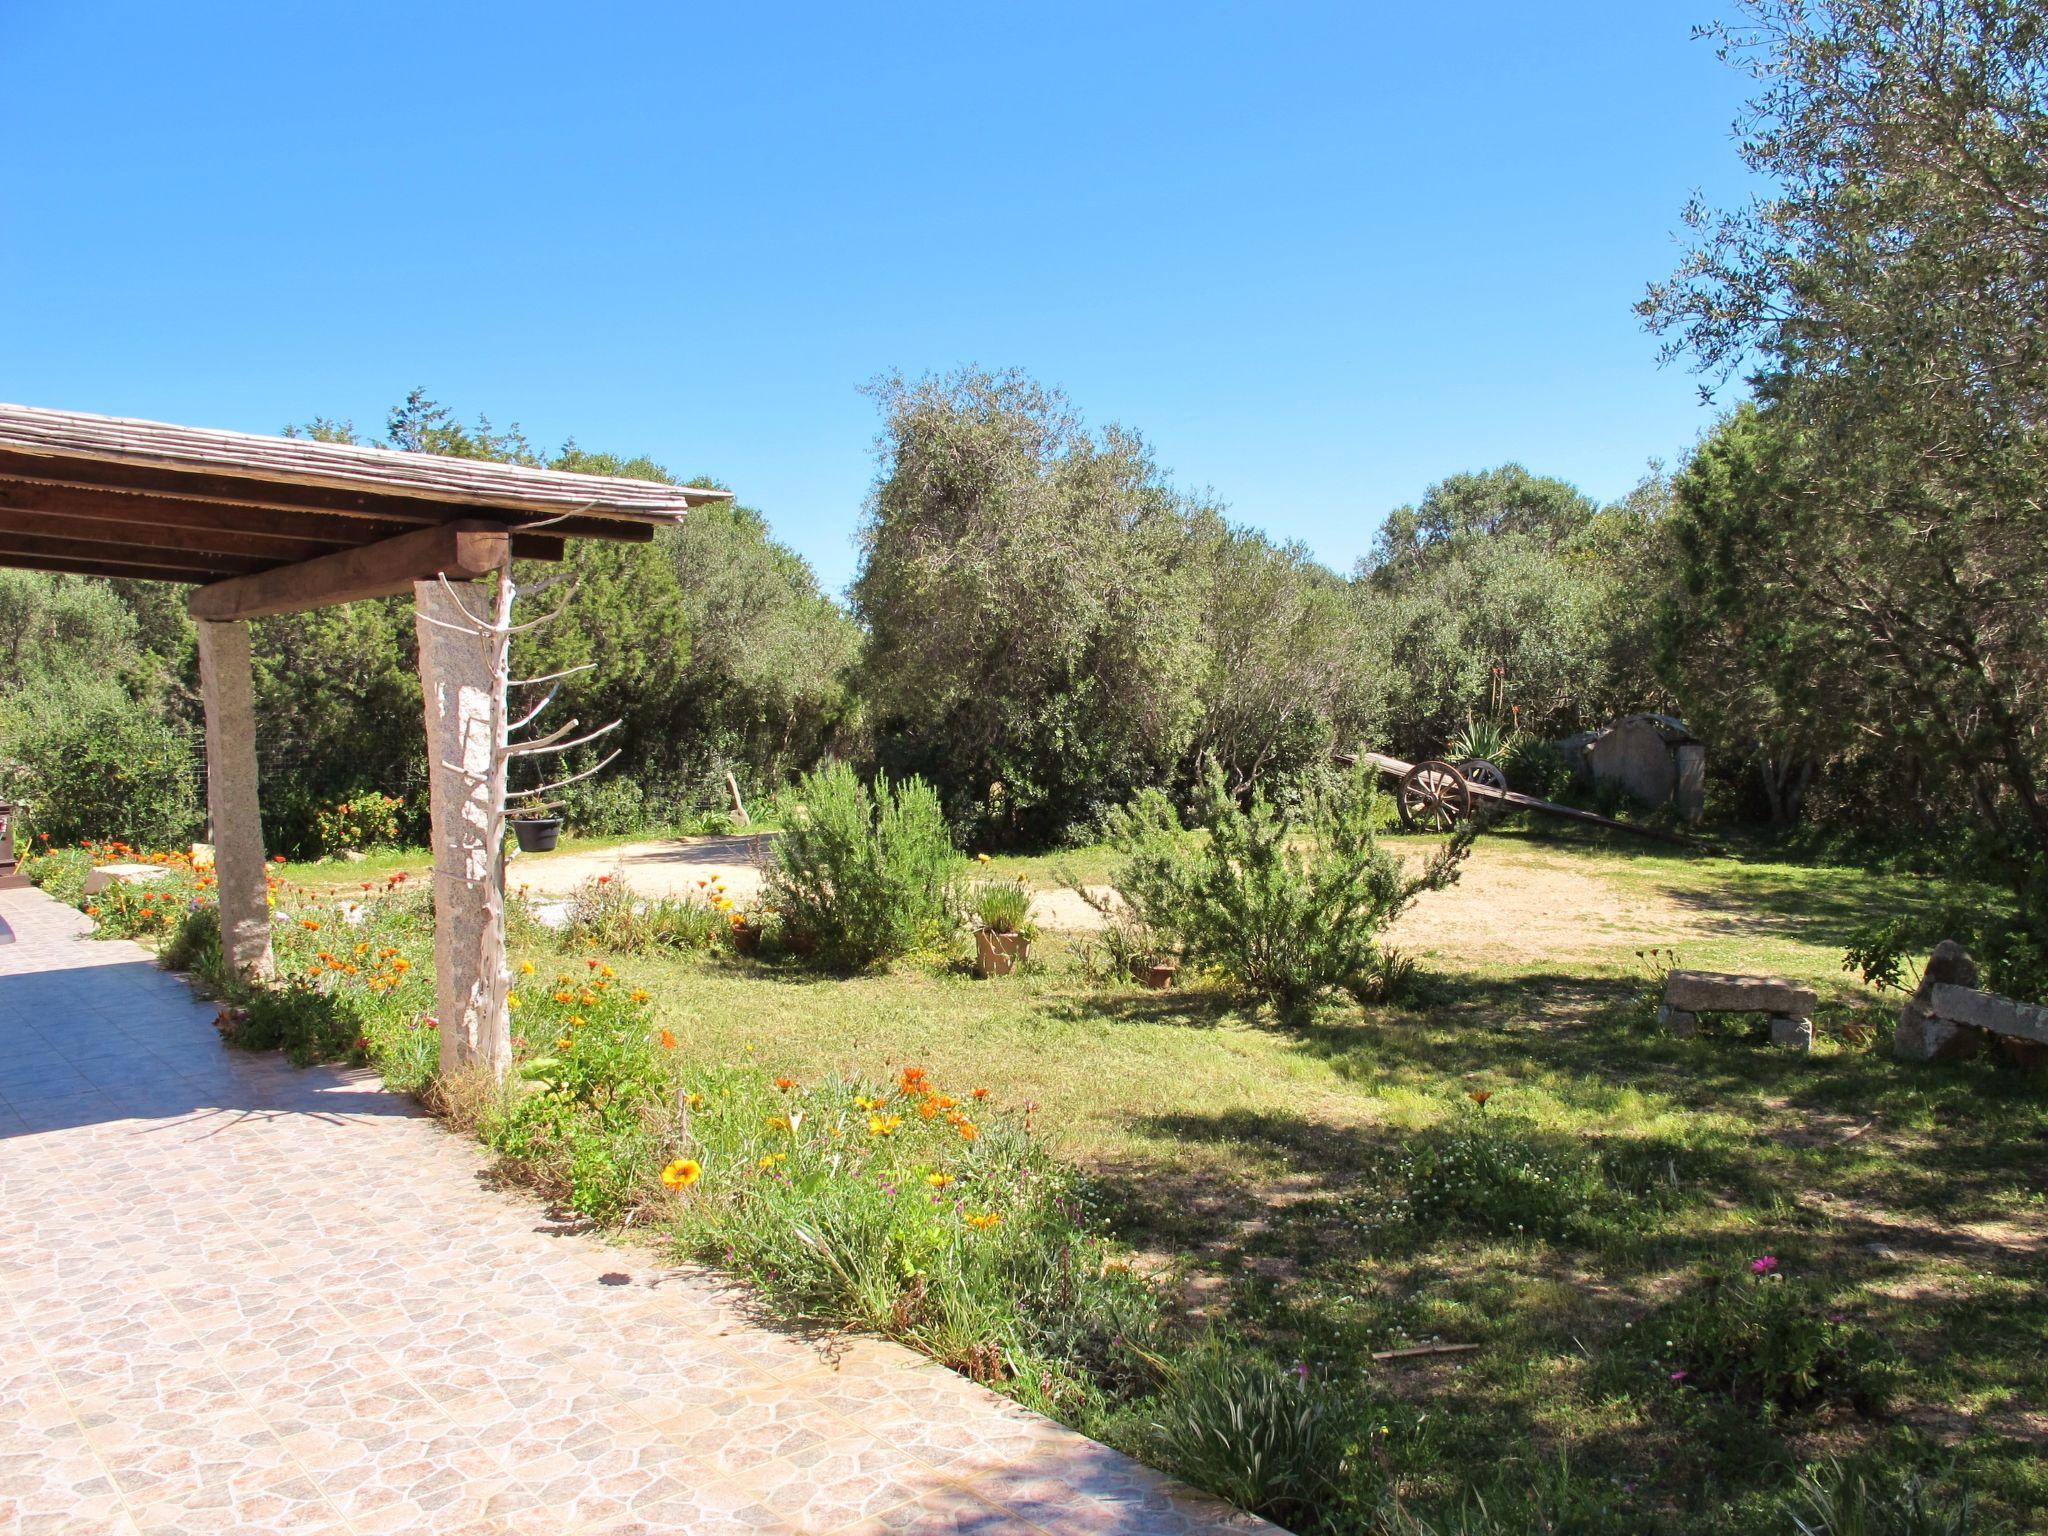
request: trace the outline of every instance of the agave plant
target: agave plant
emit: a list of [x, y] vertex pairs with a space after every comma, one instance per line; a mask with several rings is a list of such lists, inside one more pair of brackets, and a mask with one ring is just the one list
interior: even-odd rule
[[1511, 726], [1506, 726], [1489, 716], [1468, 716], [1464, 730], [1448, 744], [1446, 755], [1453, 763], [1479, 758], [1499, 765], [1515, 745], [1519, 733]]

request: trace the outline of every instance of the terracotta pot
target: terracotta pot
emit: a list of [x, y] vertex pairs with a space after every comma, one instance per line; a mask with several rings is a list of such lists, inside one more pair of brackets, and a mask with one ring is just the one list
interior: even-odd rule
[[734, 948], [741, 953], [754, 953], [760, 945], [763, 932], [760, 928], [747, 923], [738, 923], [730, 926], [730, 932]]
[[1149, 989], [1162, 990], [1170, 988], [1173, 984], [1180, 964], [1176, 958], [1153, 962], [1142, 970], [1140, 978]]
[[977, 973], [984, 977], [1008, 975], [1028, 957], [1029, 941], [1020, 933], [998, 933], [982, 929], [976, 931], [977, 953]]

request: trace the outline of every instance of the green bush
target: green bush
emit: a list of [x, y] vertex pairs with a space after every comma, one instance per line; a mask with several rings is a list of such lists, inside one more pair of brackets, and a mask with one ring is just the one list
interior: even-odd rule
[[0, 736], [10, 768], [8, 794], [29, 806], [29, 824], [57, 844], [116, 838], [142, 848], [168, 848], [188, 841], [202, 821], [197, 793], [198, 764], [189, 739], [111, 682], [75, 680], [32, 687], [10, 698], [0, 713]]
[[916, 777], [894, 784], [879, 775], [872, 793], [845, 764], [804, 776], [793, 794], [778, 804], [785, 828], [775, 841], [767, 903], [779, 914], [792, 948], [812, 950], [824, 965], [847, 970], [862, 968], [943, 942], [957, 924], [955, 886], [962, 861], [954, 846], [937, 795]]
[[1207, 966], [1286, 1009], [1301, 1006], [1334, 988], [1368, 987], [1380, 968], [1378, 934], [1419, 894], [1453, 882], [1472, 838], [1469, 828], [1443, 845], [1420, 874], [1410, 878], [1377, 838], [1377, 774], [1365, 765], [1309, 806], [1302, 827], [1290, 829], [1261, 795], [1241, 808], [1212, 761], [1201, 784], [1199, 820], [1207, 838], [1190, 840], [1165, 796], [1147, 791], [1127, 810], [1108, 817], [1109, 835], [1122, 857], [1112, 879], [1121, 897], [1149, 929], [1183, 949], [1190, 963]]
[[1663, 1311], [1654, 1330], [1672, 1351], [1672, 1379], [1694, 1389], [1724, 1392], [1771, 1412], [1841, 1401], [1868, 1413], [1883, 1409], [1893, 1389], [1896, 1357], [1883, 1343], [1842, 1315], [1830, 1313], [1814, 1293], [1814, 1283], [1790, 1277], [1774, 1255], [1753, 1258], [1739, 1274], [1710, 1271]]
[[1786, 1511], [1796, 1536], [1970, 1536], [1978, 1527], [1972, 1498], [1940, 1492], [1913, 1471], [1887, 1468], [1861, 1469], [1832, 1456], [1804, 1472]]
[[624, 774], [607, 773], [564, 790], [563, 820], [570, 831], [586, 836], [618, 836], [647, 830], [661, 819], [650, 805], [640, 783]]
[[729, 928], [729, 919], [709, 903], [683, 898], [639, 898], [622, 878], [598, 875], [585, 880], [571, 896], [567, 923], [558, 936], [562, 945], [573, 950], [593, 949], [622, 954], [710, 949]]
[[1212, 1348], [1172, 1371], [1160, 1396], [1156, 1426], [1162, 1460], [1183, 1477], [1243, 1509], [1294, 1528], [1308, 1529], [1325, 1512], [1347, 1477], [1347, 1416], [1327, 1385], [1311, 1381], [1306, 1369], [1285, 1369], [1265, 1359]]
[[980, 1381], [1010, 1381], [1028, 1401], [1069, 1410], [1111, 1386], [1150, 1379], [1151, 1368], [1139, 1351], [1161, 1328], [1160, 1299], [1088, 1229], [1088, 1191], [1072, 1170], [1050, 1158], [1021, 1123], [966, 1089], [950, 1094], [910, 1067], [889, 1087], [840, 1080], [806, 1085], [750, 1068], [708, 1072], [687, 1083], [678, 1152], [701, 1167], [701, 1179], [677, 1198], [673, 1224], [683, 1254], [740, 1269], [789, 1315], [872, 1330], [908, 1341]]
[[1408, 1139], [1378, 1170], [1364, 1208], [1368, 1225], [1437, 1231], [1453, 1225], [1500, 1237], [1595, 1243], [1636, 1230], [1645, 1216], [1678, 1198], [1677, 1154], [1661, 1147], [1654, 1157], [1620, 1151], [1593, 1153], [1560, 1136], [1544, 1135], [1530, 1119], [1486, 1107], [1492, 1095], [1481, 1089], [1443, 1126]]
[[404, 803], [397, 797], [366, 789], [357, 791], [347, 799], [315, 810], [314, 833], [322, 856], [391, 846], [399, 841]]
[[659, 1195], [658, 1173], [675, 1114], [664, 1036], [650, 1023], [646, 994], [622, 992], [605, 963], [592, 959], [581, 968], [521, 987], [515, 1017], [522, 1053], [515, 1090], [486, 1114], [479, 1128], [487, 1144], [515, 1163], [533, 1184], [583, 1214], [606, 1219], [619, 1217]]

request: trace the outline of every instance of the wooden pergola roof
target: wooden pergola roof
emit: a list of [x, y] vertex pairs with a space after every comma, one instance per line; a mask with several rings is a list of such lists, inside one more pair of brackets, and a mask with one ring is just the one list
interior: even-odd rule
[[459, 530], [508, 530], [514, 555], [559, 560], [568, 536], [643, 541], [696, 505], [728, 499], [728, 492], [350, 445], [204, 429], [0, 403], [0, 566], [203, 585], [338, 556], [428, 529], [452, 550]]

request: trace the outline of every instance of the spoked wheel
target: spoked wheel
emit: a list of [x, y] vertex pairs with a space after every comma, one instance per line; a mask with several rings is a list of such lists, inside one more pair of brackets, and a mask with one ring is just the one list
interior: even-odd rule
[[1467, 780], [1457, 767], [1440, 760], [1429, 760], [1413, 766], [1401, 779], [1397, 803], [1401, 822], [1411, 830], [1449, 831], [1472, 810], [1472, 798]]
[[[1508, 783], [1502, 770], [1491, 761], [1481, 758], [1461, 760], [1456, 766], [1469, 785], [1504, 793], [1508, 790]], [[1499, 799], [1486, 795], [1471, 795], [1477, 814], [1488, 820], [1502, 812], [1506, 807]]]

